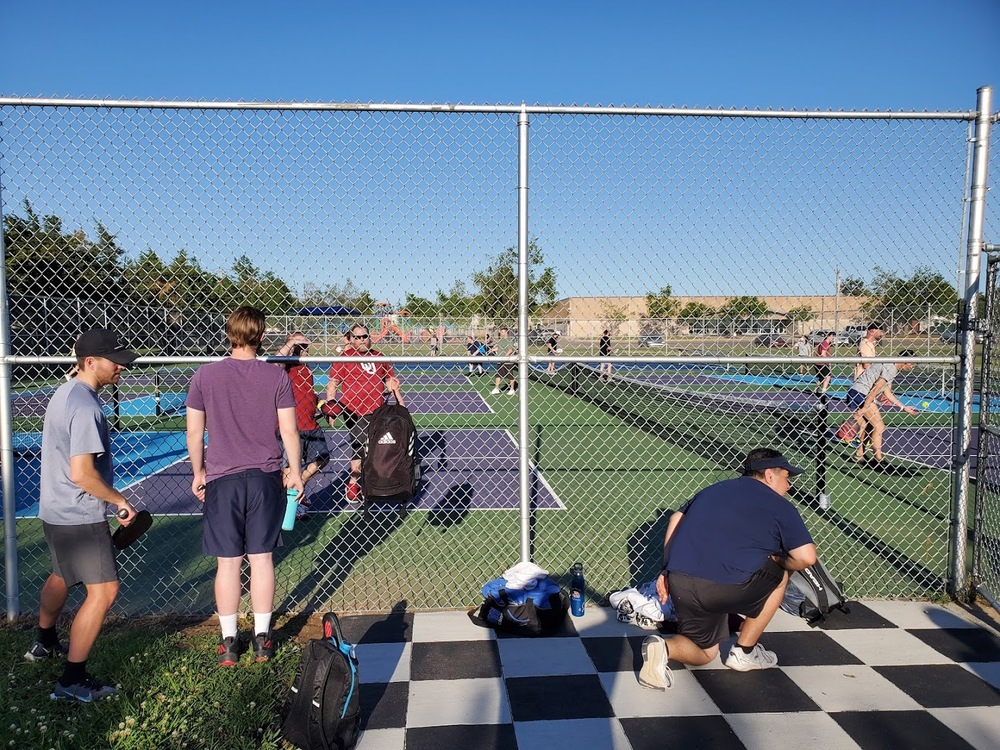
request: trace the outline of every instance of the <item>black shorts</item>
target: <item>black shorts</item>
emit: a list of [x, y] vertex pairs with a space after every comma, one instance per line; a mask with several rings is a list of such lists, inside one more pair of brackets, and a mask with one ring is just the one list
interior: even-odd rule
[[784, 580], [785, 570], [772, 560], [768, 559], [764, 566], [746, 581], [739, 584], [722, 584], [676, 572], [669, 573], [668, 580], [669, 592], [675, 608], [679, 625], [678, 632], [686, 636], [702, 649], [706, 649], [719, 643], [729, 635], [728, 613], [738, 613], [752, 618], [759, 615], [765, 603], [772, 593]]
[[317, 428], [313, 430], [300, 431], [300, 447], [303, 467], [315, 463], [321, 468], [329, 462], [330, 453], [323, 429]]
[[831, 375], [831, 367], [827, 365], [817, 365], [815, 369], [816, 369], [816, 375], [817, 381], [821, 382]]
[[280, 472], [263, 472], [257, 468], [244, 471], [207, 482], [203, 510], [204, 523], [202, 552], [206, 555], [229, 558], [252, 554], [271, 553], [278, 544], [285, 507], [285, 496]]
[[118, 570], [108, 522], [66, 526], [49, 524], [43, 521], [43, 532], [51, 554], [54, 574], [63, 579], [67, 587], [79, 584], [95, 584], [118, 581]]
[[351, 460], [362, 460], [367, 441], [367, 434], [371, 419], [371, 415], [358, 415], [345, 411], [343, 415], [345, 424], [349, 432], [351, 443]]
[[509, 380], [516, 378], [517, 374], [517, 365], [510, 363], [500, 363], [497, 367], [497, 377]]

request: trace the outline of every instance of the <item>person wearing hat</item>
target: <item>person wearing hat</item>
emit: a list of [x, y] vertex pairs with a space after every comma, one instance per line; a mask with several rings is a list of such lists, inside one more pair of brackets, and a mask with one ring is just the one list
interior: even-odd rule
[[[76, 374], [54, 391], [45, 413], [42, 436], [39, 516], [54, 568], [41, 589], [37, 640], [23, 657], [32, 662], [65, 654], [68, 661], [50, 696], [54, 699], [72, 698], [86, 703], [118, 693], [114, 684], [97, 680], [86, 671], [87, 659], [119, 590], [118, 569], [108, 521], [108, 507], [126, 515], [116, 521], [124, 527], [132, 523], [137, 513], [127, 499], [113, 485], [114, 476], [109, 427], [98, 393], [102, 387], [117, 384], [122, 371], [138, 357], [112, 331], [98, 327], [82, 334], [75, 343]], [[68, 648], [59, 643], [55, 625], [67, 600], [70, 586], [83, 585], [87, 593], [71, 624]]]
[[658, 635], [646, 637], [642, 649], [644, 662], [638, 678], [641, 686], [663, 690], [673, 683], [667, 659], [698, 667], [718, 657], [720, 642], [729, 635], [729, 612], [738, 612], [747, 616], [724, 664], [739, 672], [777, 667], [777, 656], [759, 643], [759, 639], [782, 602], [790, 571], [805, 569], [817, 561], [816, 547], [796, 507], [784, 497], [790, 491], [790, 479], [804, 472], [775, 449], [759, 448], [751, 450], [745, 459], [742, 476], [705, 487], [671, 515], [665, 537], [662, 570], [656, 584], [660, 603], [673, 600], [678, 620], [678, 634], [666, 641]]

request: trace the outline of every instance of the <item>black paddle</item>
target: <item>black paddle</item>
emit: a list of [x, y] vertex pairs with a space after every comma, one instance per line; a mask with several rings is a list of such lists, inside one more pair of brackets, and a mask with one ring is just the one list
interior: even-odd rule
[[[124, 550], [137, 540], [152, 526], [153, 518], [151, 514], [146, 510], [141, 510], [136, 513], [135, 519], [127, 526], [120, 526], [112, 535], [112, 541], [117, 550]], [[128, 509], [121, 509], [117, 515], [120, 518], [127, 518], [128, 514]]]

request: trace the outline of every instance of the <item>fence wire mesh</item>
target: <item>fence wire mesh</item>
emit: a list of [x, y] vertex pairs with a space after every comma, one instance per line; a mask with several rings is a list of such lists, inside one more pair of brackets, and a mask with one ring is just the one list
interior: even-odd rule
[[[298, 330], [311, 339], [312, 374], [321, 392], [345, 330], [356, 321], [370, 327], [376, 348], [395, 363], [418, 427], [423, 486], [404, 517], [391, 507], [363, 514], [346, 501], [347, 437], [341, 421], [324, 428], [333, 459], [306, 488], [313, 507], [276, 554], [278, 609], [372, 610], [472, 606], [481, 584], [516, 562], [520, 548], [518, 400], [528, 398], [529, 524], [533, 559], [566, 582], [571, 563], [584, 561], [591, 598], [650, 579], [658, 568], [666, 517], [701, 486], [734, 475], [747, 448], [763, 444], [781, 448], [810, 469], [792, 495], [827, 561], [851, 596], [908, 597], [941, 595], [949, 575], [950, 471], [955, 409], [954, 334], [964, 273], [969, 114], [931, 119], [538, 113], [530, 118], [527, 380], [514, 392], [509, 371], [487, 358], [518, 346], [518, 111], [487, 112], [158, 106], [48, 106], [0, 103], [3, 222], [13, 355], [66, 358], [78, 333], [94, 325], [113, 327], [139, 352], [160, 361], [134, 365], [117, 388], [102, 393], [112, 422], [118, 486], [158, 518], [150, 534], [120, 557], [123, 585], [117, 608], [127, 613], [211, 612], [214, 561], [201, 555], [201, 522], [184, 441], [184, 400], [196, 357], [225, 355], [224, 320], [237, 305], [252, 304], [268, 313], [267, 354]], [[910, 349], [926, 360], [893, 388], [920, 416], [886, 410], [886, 467], [853, 463], [855, 448], [836, 438], [854, 363], [835, 362], [825, 396], [817, 395], [816, 348], [828, 338], [834, 357], [854, 357], [869, 322], [882, 324], [879, 358]], [[11, 411], [15, 451], [20, 601], [32, 608], [50, 563], [37, 512], [41, 420], [49, 397], [70, 365], [66, 362], [14, 365]], [[706, 366], [695, 359], [741, 359]]]

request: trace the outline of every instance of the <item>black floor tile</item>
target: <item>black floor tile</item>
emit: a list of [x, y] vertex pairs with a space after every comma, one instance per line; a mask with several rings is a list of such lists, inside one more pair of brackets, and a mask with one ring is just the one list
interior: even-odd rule
[[360, 685], [360, 692], [359, 696], [362, 710], [362, 729], [402, 728], [406, 726], [406, 718], [408, 707], [408, 682], [396, 682], [394, 683], [368, 683]]
[[[641, 647], [646, 635], [636, 635], [625, 637], [594, 637], [581, 639], [583, 645], [594, 664], [598, 672], [604, 672], [631, 671], [637, 673], [642, 667], [642, 654]], [[671, 660], [670, 665], [671, 669], [684, 669], [684, 665]], [[669, 635], [665, 638], [669, 643]]]
[[972, 747], [958, 735], [930, 714], [922, 711], [882, 711], [878, 712], [842, 712], [829, 714], [863, 750], [893, 750], [897, 748], [908, 750], [967, 750]]
[[885, 628], [895, 628], [899, 627], [859, 602], [848, 602], [846, 606], [850, 609], [850, 613], [846, 614], [837, 610], [832, 612], [822, 621], [815, 626], [815, 630], [839, 630]]
[[726, 669], [695, 670], [691, 672], [723, 713], [751, 713], [774, 712], [819, 711], [819, 707], [780, 669], [773, 668], [765, 670], [742, 672]]
[[846, 665], [862, 664], [864, 662], [824, 633], [818, 632], [778, 632], [770, 633], [765, 631], [760, 641], [767, 649], [776, 653], [778, 657], [778, 665], [783, 666]]
[[502, 724], [500, 725], [460, 725], [412, 728], [406, 731], [405, 747], [409, 750], [441, 750], [465, 748], [475, 748], [475, 750], [518, 750], [513, 724]]
[[506, 682], [512, 718], [515, 722], [610, 717], [614, 715], [611, 705], [597, 675], [567, 675], [563, 676], [507, 678]]
[[411, 644], [410, 679], [415, 681], [426, 680], [466, 679], [477, 678], [493, 678], [503, 676], [498, 648], [495, 641], [452, 641], [450, 642], [419, 642]]
[[683, 750], [743, 750], [745, 747], [722, 716], [696, 716], [682, 717], [673, 716], [669, 717], [648, 717], [619, 719], [633, 750], [662, 750], [666, 748], [683, 748]]
[[907, 631], [951, 660], [964, 663], [975, 662], [1000, 662], [1000, 638], [981, 628], [958, 628], [956, 629], [916, 629]]
[[[548, 638], [559, 637], [578, 637], [578, 632], [574, 625], [572, 616], [567, 613], [559, 628], [546, 637]], [[518, 638], [522, 638], [527, 636], [498, 630], [496, 634], [497, 639]]]
[[405, 642], [410, 640], [412, 636], [413, 613], [393, 612], [383, 615], [357, 615], [341, 618], [341, 624], [346, 640], [354, 644], [365, 643], [384, 643]]
[[957, 665], [913, 665], [909, 666], [875, 666], [873, 669], [897, 686], [925, 708], [929, 708], [1000, 705], [1000, 691], [967, 670]]

